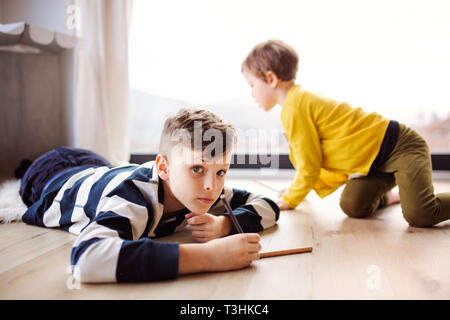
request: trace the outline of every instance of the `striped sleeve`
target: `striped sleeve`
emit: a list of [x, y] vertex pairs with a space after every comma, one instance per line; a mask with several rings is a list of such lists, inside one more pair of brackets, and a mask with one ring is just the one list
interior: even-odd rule
[[74, 278], [81, 282], [142, 282], [175, 278], [178, 274], [178, 243], [157, 242], [145, 237], [149, 224], [153, 217], [153, 208], [145, 199], [131, 179], [126, 179], [117, 186], [99, 201], [96, 214], [91, 223], [82, 230], [72, 249], [71, 260]]
[[[268, 228], [274, 226], [279, 217], [280, 210], [276, 203], [270, 199], [265, 197], [248, 192], [249, 191], [233, 188], [225, 187], [223, 192], [244, 232], [258, 232]], [[213, 213], [219, 213], [225, 215], [229, 215], [221, 202], [217, 202], [210, 211]], [[233, 225], [231, 234], [238, 232]]]

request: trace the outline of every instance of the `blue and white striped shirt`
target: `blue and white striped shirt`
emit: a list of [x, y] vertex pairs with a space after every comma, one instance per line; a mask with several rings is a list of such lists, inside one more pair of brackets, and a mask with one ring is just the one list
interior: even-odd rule
[[[77, 167], [65, 171], [50, 182], [37, 202], [30, 206], [22, 218], [26, 223], [47, 227], [59, 227], [78, 235], [72, 249], [71, 261], [74, 278], [81, 282], [136, 282], [151, 281], [175, 278], [178, 274], [179, 243], [156, 241], [151, 239], [178, 231], [187, 225], [185, 216], [190, 210], [184, 209], [168, 220], [163, 220], [164, 198], [164, 190], [152, 161], [139, 165], [130, 165], [118, 167]], [[225, 187], [223, 191], [245, 233], [246, 232], [258, 232], [275, 224], [279, 216], [279, 208], [272, 200], [242, 190]], [[217, 200], [208, 213], [219, 215], [228, 215], [221, 202]], [[236, 232], [233, 227], [232, 233]]]

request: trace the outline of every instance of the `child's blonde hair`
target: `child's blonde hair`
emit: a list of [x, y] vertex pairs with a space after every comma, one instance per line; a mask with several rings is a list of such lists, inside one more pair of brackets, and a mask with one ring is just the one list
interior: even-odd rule
[[281, 81], [288, 81], [296, 78], [296, 76], [298, 69], [298, 62], [299, 58], [295, 50], [290, 46], [280, 40], [267, 40], [255, 46], [250, 52], [246, 58], [242, 63], [242, 71], [249, 71], [262, 80], [266, 82], [266, 75], [268, 71], [274, 72]]

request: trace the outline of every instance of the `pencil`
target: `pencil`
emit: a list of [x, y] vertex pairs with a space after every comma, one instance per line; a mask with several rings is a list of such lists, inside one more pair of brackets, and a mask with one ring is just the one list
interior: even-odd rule
[[227, 201], [226, 200], [224, 194], [220, 195], [220, 198], [224, 204], [226, 209], [228, 212], [231, 220], [236, 229], [239, 233], [243, 233], [243, 231], [237, 219], [233, 213], [231, 208]]
[[299, 248], [286, 250], [275, 251], [269, 252], [264, 252], [260, 254], [260, 259], [265, 258], [279, 256], [286, 255], [303, 253], [312, 252], [312, 247], [307, 247], [303, 248]]

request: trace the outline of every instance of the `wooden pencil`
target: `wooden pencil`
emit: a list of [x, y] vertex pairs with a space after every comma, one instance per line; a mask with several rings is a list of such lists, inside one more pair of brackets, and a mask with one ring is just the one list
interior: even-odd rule
[[279, 256], [286, 255], [303, 253], [312, 252], [312, 247], [306, 247], [304, 248], [299, 248], [284, 250], [277, 251], [267, 252], [260, 253], [260, 259], [265, 258]]
[[237, 219], [233, 213], [230, 205], [229, 204], [226, 200], [224, 195], [220, 195], [220, 198], [224, 204], [227, 211], [228, 211], [230, 218], [238, 233], [243, 233], [243, 230], [240, 225]]

